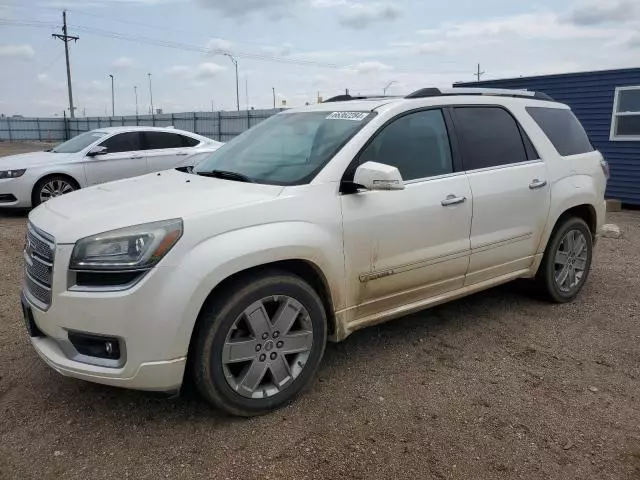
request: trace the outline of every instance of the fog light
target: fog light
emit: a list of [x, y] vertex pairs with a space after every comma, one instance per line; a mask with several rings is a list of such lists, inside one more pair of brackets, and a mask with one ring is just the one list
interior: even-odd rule
[[118, 338], [78, 332], [73, 332], [69, 331], [67, 337], [79, 354], [100, 358], [114, 360], [120, 359], [121, 355], [120, 341]]

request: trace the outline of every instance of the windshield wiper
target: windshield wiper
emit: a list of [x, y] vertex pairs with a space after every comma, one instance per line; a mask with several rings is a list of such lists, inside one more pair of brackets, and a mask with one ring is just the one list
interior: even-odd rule
[[250, 183], [256, 183], [252, 179], [245, 175], [240, 173], [230, 171], [218, 170], [211, 170], [213, 171], [195, 172], [199, 175], [207, 177], [217, 178], [229, 180], [245, 182]]

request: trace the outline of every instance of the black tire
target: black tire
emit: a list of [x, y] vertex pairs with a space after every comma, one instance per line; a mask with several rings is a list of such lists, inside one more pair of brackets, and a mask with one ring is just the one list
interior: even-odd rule
[[[314, 378], [325, 350], [327, 331], [326, 313], [322, 302], [317, 293], [302, 279], [289, 273], [277, 271], [270, 271], [254, 276], [243, 276], [223, 291], [203, 308], [194, 335], [194, 350], [191, 359], [191, 370], [195, 384], [202, 396], [211, 403], [228, 413], [240, 416], [253, 416], [268, 413], [290, 402]], [[305, 321], [313, 335], [313, 343], [298, 373], [283, 390], [264, 398], [250, 398], [239, 393], [226, 378], [222, 352], [231, 332], [248, 307], [269, 297], [293, 299], [306, 309]], [[266, 341], [259, 339], [257, 335], [249, 334], [258, 343]], [[263, 352], [267, 353], [267, 344], [263, 343]], [[257, 361], [257, 357], [250, 361], [251, 367]]]
[[[548, 300], [557, 303], [564, 303], [573, 300], [578, 294], [584, 285], [588, 277], [591, 265], [593, 254], [593, 240], [591, 231], [585, 221], [577, 217], [569, 217], [559, 222], [551, 235], [540, 266], [536, 276], [536, 280], [544, 297]], [[563, 291], [556, 281], [556, 255], [565, 236], [572, 231], [577, 231], [581, 233], [586, 241], [585, 247], [586, 251], [585, 267], [582, 275], [575, 286], [571, 287], [568, 291]]]
[[39, 180], [35, 185], [32, 192], [32, 209], [38, 206], [42, 203], [41, 197], [41, 193], [44, 187], [51, 182], [63, 182], [71, 188], [71, 190], [64, 193], [70, 193], [80, 188], [77, 182], [72, 178], [68, 176], [64, 175], [54, 175], [46, 177]]

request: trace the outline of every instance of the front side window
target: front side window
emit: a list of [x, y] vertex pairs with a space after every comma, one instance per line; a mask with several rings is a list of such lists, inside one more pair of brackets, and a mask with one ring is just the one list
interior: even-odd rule
[[231, 140], [198, 165], [195, 173], [207, 174], [216, 171], [220, 171], [238, 174], [253, 182], [280, 185], [295, 185], [308, 183], [331, 159], [375, 114], [371, 112], [322, 112], [281, 113], [266, 120]]
[[615, 141], [622, 141], [627, 140], [636, 141], [640, 141], [640, 86], [631, 86], [629, 87], [620, 87], [616, 88], [614, 96], [614, 104], [610, 136], [610, 140]]
[[117, 134], [105, 140], [101, 145], [107, 148], [106, 153], [117, 153], [141, 150], [140, 132], [126, 132], [124, 133]]
[[84, 149], [106, 135], [107, 134], [103, 132], [90, 131], [81, 134], [73, 138], [54, 147], [51, 151], [55, 153], [76, 153]]
[[456, 128], [458, 133], [465, 171], [511, 164], [527, 161], [527, 155], [519, 127], [512, 115], [503, 108], [495, 107], [457, 107], [453, 109]]
[[360, 164], [368, 161], [372, 161], [396, 167], [405, 181], [452, 173], [453, 169], [451, 152], [446, 125], [441, 110], [437, 109], [417, 112], [405, 115], [385, 126], [364, 150], [359, 159]]
[[525, 107], [528, 112], [552, 143], [561, 156], [567, 156], [591, 152], [594, 150], [584, 129], [571, 110], [565, 109], [542, 107]]

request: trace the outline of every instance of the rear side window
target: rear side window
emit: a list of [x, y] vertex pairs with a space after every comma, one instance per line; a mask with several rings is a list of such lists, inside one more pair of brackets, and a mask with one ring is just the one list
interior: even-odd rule
[[146, 149], [162, 149], [179, 148], [183, 147], [183, 136], [178, 134], [161, 132], [144, 132], [146, 143]]
[[552, 143], [561, 156], [567, 156], [591, 152], [594, 150], [584, 129], [571, 110], [554, 108], [538, 107], [526, 107], [527, 111], [540, 127]]
[[185, 147], [192, 147], [197, 145], [201, 142], [200, 141], [191, 137], [180, 135], [182, 140], [182, 146]]
[[115, 153], [141, 150], [140, 132], [126, 132], [124, 133], [117, 134], [105, 140], [101, 145], [107, 148], [107, 153]]
[[472, 170], [523, 162], [528, 160], [525, 144], [521, 135], [519, 126], [511, 114], [502, 108], [496, 107], [457, 107], [453, 109], [456, 129], [458, 133], [465, 170]]

